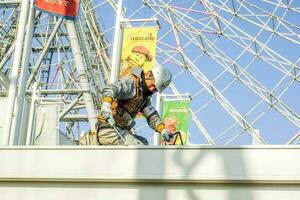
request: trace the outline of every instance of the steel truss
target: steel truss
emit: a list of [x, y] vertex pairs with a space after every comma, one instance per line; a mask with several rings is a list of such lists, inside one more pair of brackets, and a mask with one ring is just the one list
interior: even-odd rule
[[[171, 69], [175, 78], [167, 93], [179, 94], [188, 92], [191, 96], [190, 140], [200, 143], [219, 144], [251, 143], [253, 140], [261, 144], [271, 143], [287, 143], [300, 128], [300, 111], [294, 102], [300, 99], [297, 90], [299, 86], [300, 36], [300, 22], [296, 19], [300, 14], [300, 4], [296, 1], [274, 1], [264, 0], [258, 1], [232, 0], [221, 1], [199, 0], [176, 1], [168, 0], [145, 0], [134, 3], [123, 2], [121, 18], [130, 26], [130, 20], [134, 19], [157, 18], [161, 27], [158, 39], [156, 60], [157, 64]], [[7, 120], [4, 132], [8, 133], [4, 139], [4, 144], [19, 144], [23, 134], [20, 130], [20, 124], [33, 119], [32, 113], [24, 113], [24, 101], [30, 101], [35, 97], [45, 102], [55, 100], [60, 106], [60, 131], [72, 139], [77, 138], [80, 132], [94, 127], [101, 97], [100, 92], [102, 87], [115, 79], [110, 79], [112, 65], [117, 65], [116, 45], [113, 41], [117, 4], [111, 0], [81, 0], [80, 17], [75, 23], [57, 18], [33, 9], [31, 0], [0, 2], [0, 87], [0, 97], [6, 96], [9, 100]], [[281, 131], [265, 126], [270, 122], [283, 127]], [[277, 132], [280, 142], [269, 131]], [[32, 144], [32, 138], [22, 143]], [[140, 22], [141, 26], [146, 25], [151, 22]], [[238, 94], [242, 102], [238, 102]], [[279, 46], [288, 48], [284, 50]]]

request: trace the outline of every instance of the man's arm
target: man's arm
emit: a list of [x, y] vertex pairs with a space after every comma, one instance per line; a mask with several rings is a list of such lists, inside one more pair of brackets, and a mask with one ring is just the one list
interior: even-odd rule
[[163, 137], [164, 141], [170, 142], [173, 137], [173, 134], [168, 132], [166, 128], [165, 129], [165, 125], [162, 121], [158, 113], [153, 106], [150, 105], [152, 104], [148, 104], [147, 106], [142, 109], [142, 112], [145, 117], [146, 118], [148, 123], [151, 128], [157, 132], [159, 132]]
[[115, 124], [114, 117], [113, 119], [112, 112], [112, 104], [113, 100], [127, 99], [132, 98], [135, 94], [135, 88], [133, 79], [129, 76], [128, 76], [116, 82], [116, 83], [105, 86], [102, 92], [102, 102], [100, 114], [98, 117], [98, 120], [101, 121], [103, 120], [110, 123], [111, 125]]
[[147, 100], [146, 106], [142, 109], [142, 113], [146, 119], [150, 127], [157, 132], [161, 133], [161, 132], [165, 127], [165, 126], [160, 117], [160, 116], [154, 107], [151, 105], [150, 98]]
[[135, 89], [134, 82], [131, 76], [127, 76], [122, 79], [113, 84], [112, 84], [105, 86], [102, 92], [103, 100], [106, 98], [117, 99], [119, 100], [124, 99], [129, 99], [134, 97], [136, 92]]

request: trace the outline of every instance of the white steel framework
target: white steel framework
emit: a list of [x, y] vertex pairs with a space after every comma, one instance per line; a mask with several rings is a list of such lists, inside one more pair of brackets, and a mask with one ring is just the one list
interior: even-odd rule
[[[175, 76], [171, 86], [165, 93], [169, 94], [178, 94], [189, 93], [192, 98], [190, 112], [189, 140], [193, 143], [224, 144], [251, 144], [253, 139], [257, 144], [285, 144], [296, 143], [295, 134], [299, 132], [300, 124], [299, 62], [300, 58], [300, 3], [294, 0], [258, 1], [234, 0], [217, 1], [205, 0], [152, 0], [126, 1], [100, 0], [81, 0], [79, 18], [74, 23], [34, 10], [32, 0], [14, 1], [0, 1], [0, 97], [8, 98], [7, 116], [0, 142], [5, 145], [23, 144], [20, 138], [27, 136], [27, 144], [31, 143], [30, 128], [35, 120], [35, 98], [40, 101], [56, 103], [60, 106], [59, 121], [60, 131], [72, 140], [77, 139], [80, 133], [94, 128], [103, 86], [117, 79], [119, 53], [122, 30], [120, 25], [123, 21], [127, 26], [146, 26], [156, 20], [160, 27], [157, 46], [156, 64], [169, 68]], [[149, 139], [153, 140], [152, 131], [143, 128], [145, 123], [139, 119], [136, 129]], [[23, 131], [22, 124], [30, 124], [27, 131]], [[29, 105], [23, 102], [32, 102], [31, 109], [24, 108]]]

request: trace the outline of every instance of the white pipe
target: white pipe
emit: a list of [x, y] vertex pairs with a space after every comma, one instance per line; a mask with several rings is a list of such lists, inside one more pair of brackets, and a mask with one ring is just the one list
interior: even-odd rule
[[297, 133], [285, 144], [290, 145], [294, 143], [292, 142], [295, 142], [300, 136], [300, 132]]
[[112, 58], [111, 76], [110, 83], [113, 83], [117, 81], [119, 77], [120, 67], [120, 61], [121, 43], [121, 28], [122, 10], [122, 0], [118, 0], [118, 1], [115, 26], [114, 39], [113, 51]]
[[45, 46], [44, 46], [42, 51], [34, 67], [31, 72], [31, 74], [28, 80], [27, 85], [26, 87], [29, 88], [30, 84], [33, 80], [36, 74], [37, 74], [43, 60], [57, 32], [60, 27], [63, 20], [61, 17], [57, 22], [47, 41]]
[[36, 93], [37, 91], [37, 85], [36, 81], [33, 85], [33, 89], [31, 102], [30, 111], [27, 130], [26, 144], [27, 146], [33, 144], [33, 137], [34, 137], [32, 132], [33, 126], [34, 117], [35, 113], [35, 104], [37, 97]]
[[[159, 115], [162, 116], [162, 98], [160, 94], [158, 93], [157, 92], [156, 99], [156, 109]], [[160, 134], [154, 131], [154, 137], [153, 144], [156, 145], [160, 145]]]
[[260, 141], [256, 138], [255, 137], [257, 136], [255, 135], [260, 136], [260, 130], [258, 129], [254, 129], [254, 130], [256, 133], [256, 135], [255, 134], [254, 137], [252, 139], [252, 145], [259, 145], [261, 144], [257, 141]]
[[1, 83], [0, 88], [1, 90], [1, 87], [4, 87], [6, 91], [8, 89], [9, 81], [8, 77], [1, 71], [0, 72], [0, 85]]
[[16, 95], [17, 89], [18, 78], [22, 55], [24, 36], [26, 23], [27, 23], [28, 10], [29, 6], [29, 0], [23, 0], [21, 4], [20, 19], [19, 19], [17, 35], [16, 42], [16, 46], [14, 56], [13, 63], [11, 71], [10, 80], [9, 91], [7, 104], [7, 113], [6, 120], [3, 133], [4, 135], [4, 145], [13, 145], [9, 143], [11, 131], [11, 127], [15, 102]]
[[79, 101], [81, 97], [81, 95], [79, 95], [76, 99], [72, 100], [74, 101], [70, 103], [64, 110], [60, 112], [59, 119], [63, 118]]
[[29, 18], [27, 28], [24, 45], [21, 69], [19, 77], [20, 77], [18, 88], [18, 95], [17, 100], [16, 107], [14, 110], [14, 117], [11, 130], [12, 133], [10, 139], [10, 143], [13, 144], [17, 144], [17, 142], [21, 142], [17, 139], [19, 139], [21, 134], [22, 128], [21, 124], [27, 123], [27, 119], [23, 118], [28, 116], [24, 113], [22, 112], [26, 110], [26, 104], [24, 104], [26, 95], [26, 88], [27, 76], [29, 65], [29, 61], [31, 54], [31, 49], [32, 39], [34, 28], [35, 11], [34, 6], [34, 0], [29, 0], [31, 1], [29, 13]]
[[[78, 77], [81, 89], [84, 90], [90, 91], [89, 81], [88, 80], [85, 67], [83, 58], [80, 50], [80, 46], [77, 38], [75, 26], [73, 21], [68, 20], [67, 22], [66, 20], [66, 27], [68, 32], [69, 38], [71, 45], [72, 51], [74, 58], [75, 65], [77, 69], [78, 73]], [[97, 121], [97, 116], [93, 100], [91, 94], [88, 92], [83, 92], [83, 99], [85, 104], [91, 130], [95, 132], [95, 125]]]
[[1, 2], [0, 1], [0, 5], [7, 5], [16, 4], [20, 4], [22, 0], [6, 0]]
[[160, 94], [161, 97], [181, 97], [185, 96], [190, 97], [190, 94], [188, 93], [184, 93], [186, 94]]
[[7, 52], [3, 57], [0, 63], [0, 70], [1, 70], [9, 59], [10, 57], [13, 53], [15, 49], [15, 41], [11, 46]]

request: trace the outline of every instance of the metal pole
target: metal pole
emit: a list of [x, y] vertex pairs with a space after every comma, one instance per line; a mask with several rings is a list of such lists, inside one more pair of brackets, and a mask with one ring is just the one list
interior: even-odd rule
[[[76, 94], [85, 92], [89, 92], [89, 90], [75, 89], [60, 89], [54, 90], [56, 89], [50, 90], [51, 89], [47, 90], [41, 90], [43, 89], [39, 90], [39, 93], [42, 94]], [[28, 94], [31, 94], [31, 90], [26, 90], [27, 95]]]
[[120, 67], [120, 60], [121, 42], [121, 28], [122, 10], [122, 0], [118, 0], [117, 10], [116, 17], [115, 28], [114, 37], [114, 41], [113, 50], [112, 59], [111, 76], [110, 83], [113, 83], [117, 81], [119, 77]]
[[32, 132], [33, 126], [34, 117], [35, 111], [35, 104], [37, 97], [37, 93], [36, 95], [37, 89], [37, 85], [36, 81], [33, 85], [33, 89], [31, 102], [30, 111], [27, 130], [26, 143], [27, 146], [33, 144], [34, 136]]
[[300, 132], [297, 133], [285, 144], [290, 145], [292, 144], [300, 138]]
[[28, 80], [27, 85], [26, 87], [29, 88], [30, 84], [34, 78], [38, 71], [44, 58], [57, 32], [59, 28], [60, 27], [63, 20], [61, 17], [57, 22], [53, 30], [46, 43], [46, 44], [43, 49], [38, 59], [38, 60], [35, 65]]
[[1, 70], [9, 59], [10, 57], [13, 53], [15, 49], [15, 43], [12, 43], [11, 47], [9, 49], [2, 59], [0, 63], [0, 70]]
[[74, 121], [88, 121], [88, 119], [87, 115], [83, 114], [71, 114], [70, 115], [66, 115], [62, 118], [59, 120], [63, 122]]
[[1, 83], [0, 88], [1, 90], [1, 87], [4, 87], [6, 91], [8, 89], [9, 81], [8, 77], [1, 71], [0, 72], [0, 85]]
[[24, 36], [28, 13], [29, 4], [29, 0], [23, 0], [21, 4], [20, 19], [18, 24], [18, 28], [16, 41], [16, 45], [11, 73], [10, 78], [9, 91], [7, 104], [7, 113], [6, 120], [3, 133], [4, 135], [4, 141], [5, 145], [8, 145], [11, 132], [11, 127], [15, 102], [16, 95], [17, 89], [18, 78], [22, 55]]
[[[35, 16], [34, 1], [30, 0], [31, 2], [30, 6], [28, 23], [27, 28], [24, 45], [21, 69], [19, 77], [20, 77], [18, 88], [18, 94], [16, 107], [14, 110], [14, 119], [13, 121], [11, 131], [12, 129], [12, 134], [10, 138], [10, 144], [18, 144], [20, 136], [22, 131], [22, 127], [21, 124], [23, 124], [27, 122], [27, 120], [23, 118], [28, 116], [22, 111], [27, 110], [23, 107], [27, 105], [24, 104], [26, 96], [26, 88], [27, 76], [29, 65], [29, 61], [31, 53], [31, 49], [32, 39], [34, 28], [34, 22]], [[24, 144], [25, 140], [23, 143]]]
[[[83, 58], [81, 53], [79, 44], [74, 23], [73, 21], [66, 21], [66, 26], [70, 41], [75, 64], [76, 67], [78, 72], [78, 77], [81, 89], [90, 91], [89, 81], [88, 80], [85, 67]], [[86, 108], [90, 126], [91, 131], [95, 131], [95, 125], [97, 121], [97, 116], [93, 100], [91, 94], [88, 92], [83, 92], [83, 98]]]
[[72, 100], [74, 101], [72, 102], [60, 113], [59, 118], [60, 119], [64, 117], [74, 106], [78, 103], [82, 95], [79, 95], [76, 99]]
[[189, 111], [191, 115], [192, 120], [194, 121], [196, 125], [199, 129], [202, 134], [208, 142], [209, 144], [216, 145], [216, 144], [209, 134], [208, 133], [207, 131], [200, 121], [195, 114], [191, 109], [190, 107]]
[[7, 5], [16, 4], [20, 4], [22, 0], [6, 0], [1, 2], [0, 1], [0, 5]]
[[257, 141], [259, 141], [256, 137], [255, 139], [256, 136], [260, 136], [260, 130], [258, 129], [254, 129], [255, 133], [256, 131], [256, 135], [254, 135], [254, 136], [252, 139], [252, 145], [259, 145], [262, 144]]
[[[162, 114], [162, 98], [160, 94], [158, 93], [157, 92], [156, 101], [156, 109], [159, 115], [161, 116]], [[156, 145], [160, 145], [160, 134], [159, 134], [156, 132], [154, 132], [154, 139], [153, 144]]]

